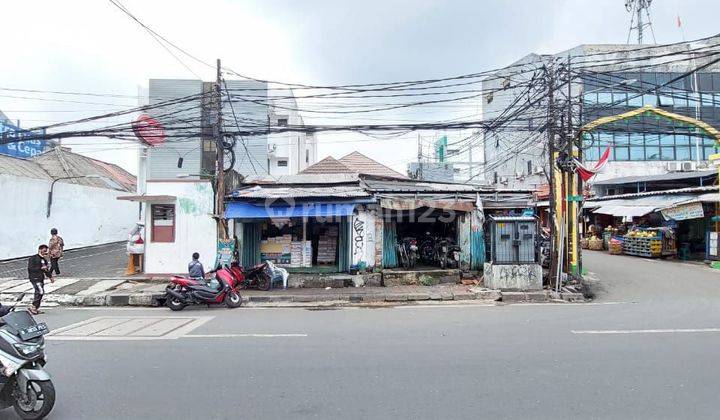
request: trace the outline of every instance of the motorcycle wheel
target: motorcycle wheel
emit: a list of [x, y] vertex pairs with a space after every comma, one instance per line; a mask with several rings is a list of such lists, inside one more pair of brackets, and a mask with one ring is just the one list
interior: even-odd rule
[[27, 394], [24, 399], [18, 389], [13, 406], [17, 415], [23, 419], [32, 420], [36, 420], [45, 418], [53, 408], [55, 401], [55, 391], [53, 383], [49, 381], [29, 381], [27, 385]]
[[231, 291], [226, 294], [224, 301], [225, 299], [225, 301], [226, 306], [230, 309], [240, 307], [242, 303], [242, 298], [240, 294], [236, 292], [232, 291]]
[[173, 311], [179, 311], [183, 310], [186, 305], [186, 304], [181, 301], [181, 300], [177, 298], [169, 295], [166, 301], [166, 305]]
[[266, 291], [270, 290], [271, 286], [271, 281], [268, 275], [264, 273], [263, 273], [258, 276], [257, 282], [257, 286], [259, 290]]

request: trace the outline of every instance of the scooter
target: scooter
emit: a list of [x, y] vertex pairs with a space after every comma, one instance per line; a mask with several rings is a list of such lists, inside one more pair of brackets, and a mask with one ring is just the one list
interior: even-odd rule
[[170, 284], [166, 288], [166, 304], [172, 311], [179, 311], [191, 304], [224, 304], [229, 308], [236, 308], [242, 305], [242, 298], [238, 290], [238, 282], [230, 268], [222, 267], [214, 271], [216, 283], [212, 281], [208, 283], [202, 280], [178, 276], [173, 276]]
[[31, 314], [26, 311], [15, 311], [16, 305], [25, 297], [23, 293], [18, 296], [14, 305], [9, 308], [0, 308], [0, 364], [0, 410], [13, 406], [16, 413], [23, 419], [43, 419], [49, 414], [55, 404], [55, 389], [49, 374], [43, 369], [46, 362], [44, 351], [45, 344], [43, 335], [50, 333], [46, 323], [37, 323]]

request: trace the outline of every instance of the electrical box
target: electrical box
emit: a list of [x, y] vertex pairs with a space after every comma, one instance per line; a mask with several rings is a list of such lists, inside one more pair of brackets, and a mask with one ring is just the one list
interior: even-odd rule
[[532, 216], [523, 216], [519, 217], [505, 216], [499, 216], [489, 218], [490, 228], [490, 262], [496, 264], [533, 264], [538, 262], [538, 253], [536, 249], [536, 239], [538, 226], [537, 219]]

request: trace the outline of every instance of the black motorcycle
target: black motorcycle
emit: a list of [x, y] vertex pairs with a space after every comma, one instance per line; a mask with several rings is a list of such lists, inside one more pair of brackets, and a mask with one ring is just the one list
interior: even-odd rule
[[418, 250], [417, 241], [415, 238], [407, 237], [400, 241], [397, 245], [397, 249], [399, 261], [401, 265], [405, 268], [415, 268], [418, 258]]
[[31, 314], [26, 311], [14, 311], [17, 305], [23, 298], [25, 294], [20, 294], [16, 300], [15, 305], [9, 308], [0, 308], [0, 343], [0, 410], [13, 406], [16, 413], [23, 419], [43, 419], [49, 414], [55, 404], [55, 389], [49, 374], [44, 370], [45, 360], [44, 347], [45, 349], [44, 335], [50, 333], [46, 323], [37, 323]]

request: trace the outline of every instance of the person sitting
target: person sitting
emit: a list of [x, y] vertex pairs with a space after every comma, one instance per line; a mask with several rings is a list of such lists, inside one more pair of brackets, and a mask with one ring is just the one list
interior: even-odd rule
[[192, 261], [188, 264], [188, 268], [189, 276], [191, 279], [204, 281], [205, 277], [205, 273], [204, 268], [202, 264], [199, 260], [199, 253], [195, 252], [192, 255]]

